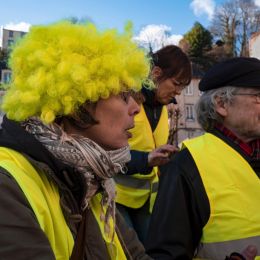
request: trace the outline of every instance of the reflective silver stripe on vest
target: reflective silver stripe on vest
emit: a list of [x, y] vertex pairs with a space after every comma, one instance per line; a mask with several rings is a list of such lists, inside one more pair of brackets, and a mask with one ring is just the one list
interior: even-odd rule
[[223, 260], [227, 256], [234, 252], [241, 253], [246, 247], [250, 245], [254, 245], [257, 247], [258, 251], [258, 255], [260, 255], [260, 236], [255, 236], [257, 237], [253, 237], [242, 239], [234, 240], [222, 242], [208, 243], [203, 243], [199, 246], [198, 253], [196, 257], [206, 259]]
[[[130, 176], [124, 175], [117, 175], [114, 179], [117, 184], [135, 189], [150, 190], [151, 184], [150, 185], [150, 180], [138, 179]], [[158, 183], [153, 183], [152, 190], [152, 192], [156, 192], [158, 189]]]

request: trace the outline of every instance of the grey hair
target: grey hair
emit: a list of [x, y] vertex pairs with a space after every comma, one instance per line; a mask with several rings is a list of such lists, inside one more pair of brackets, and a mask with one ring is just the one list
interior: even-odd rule
[[199, 123], [205, 131], [209, 131], [210, 130], [214, 127], [215, 123], [222, 123], [223, 119], [221, 115], [216, 111], [216, 99], [218, 96], [223, 103], [232, 104], [234, 96], [239, 90], [241, 88], [232, 86], [227, 86], [221, 88], [210, 90], [203, 93], [198, 102], [196, 106], [197, 119]]

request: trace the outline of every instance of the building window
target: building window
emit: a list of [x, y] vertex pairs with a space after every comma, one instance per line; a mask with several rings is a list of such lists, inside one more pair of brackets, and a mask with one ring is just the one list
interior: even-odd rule
[[185, 106], [186, 120], [189, 121], [194, 121], [195, 117], [194, 119], [194, 105], [192, 104], [188, 104], [186, 105]]
[[12, 38], [13, 38], [13, 31], [10, 30], [9, 33], [9, 37]]
[[9, 38], [7, 45], [8, 43], [8, 47], [10, 47], [14, 42], [14, 40], [10, 39]]
[[26, 36], [26, 32], [20, 32], [20, 36], [23, 37], [25, 34]]
[[11, 72], [9, 71], [3, 71], [2, 74], [2, 82], [4, 83], [8, 83], [10, 81], [11, 77]]
[[185, 90], [184, 94], [189, 96], [193, 95], [193, 85], [191, 84], [189, 85], [185, 88]]

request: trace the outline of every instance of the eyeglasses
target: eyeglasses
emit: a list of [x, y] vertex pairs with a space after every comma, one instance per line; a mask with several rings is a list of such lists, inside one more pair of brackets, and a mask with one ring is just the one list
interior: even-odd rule
[[247, 96], [252, 96], [256, 97], [256, 102], [259, 103], [260, 103], [260, 93], [238, 93], [233, 95], [240, 95], [244, 96], [242, 95]]
[[119, 94], [120, 97], [127, 103], [128, 103], [130, 97], [131, 97], [139, 104], [143, 103], [145, 100], [144, 96], [143, 95], [140, 91], [136, 92], [132, 90], [128, 90], [130, 91], [124, 91]]

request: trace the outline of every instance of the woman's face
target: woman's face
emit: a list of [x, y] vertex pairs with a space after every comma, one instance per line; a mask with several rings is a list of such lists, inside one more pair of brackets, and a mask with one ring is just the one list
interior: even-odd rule
[[168, 78], [163, 80], [158, 83], [157, 88], [155, 91], [155, 97], [158, 102], [164, 105], [166, 105], [170, 103], [174, 97], [181, 94], [181, 91], [186, 87], [181, 84], [173, 77], [172, 78]]
[[128, 145], [128, 140], [131, 136], [130, 129], [134, 127], [134, 116], [140, 111], [140, 107], [132, 97], [126, 93], [123, 95], [113, 95], [106, 99], [102, 99], [98, 101], [96, 106], [94, 110], [90, 111], [92, 115], [98, 123], [89, 127], [89, 128], [82, 130], [81, 134], [86, 137], [91, 139], [98, 144], [105, 150], [112, 150], [124, 147], [124, 146]]
[[154, 67], [152, 71], [152, 76], [155, 83], [157, 87], [155, 91], [155, 97], [158, 102], [164, 105], [165, 105], [169, 104], [176, 95], [180, 95], [182, 90], [187, 86], [183, 85], [179, 80], [174, 77], [167, 78], [160, 80], [159, 80], [161, 76], [162, 72], [162, 70], [158, 67]]

